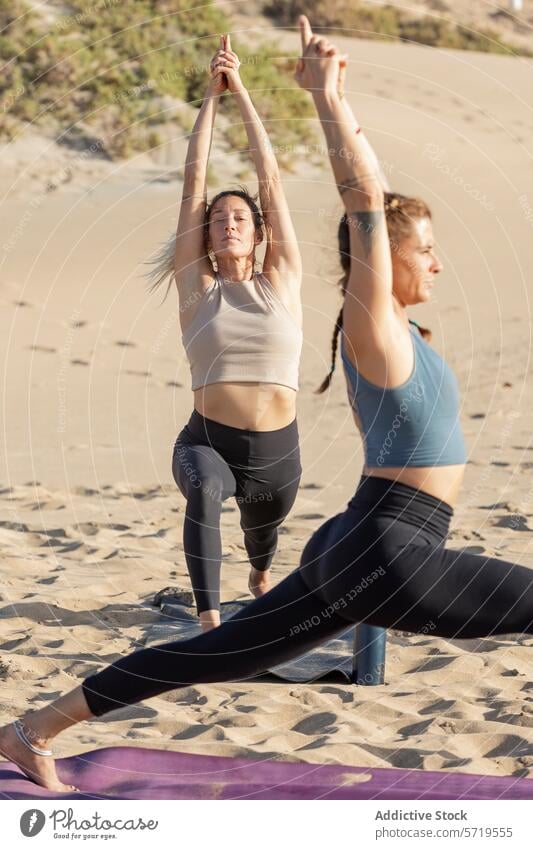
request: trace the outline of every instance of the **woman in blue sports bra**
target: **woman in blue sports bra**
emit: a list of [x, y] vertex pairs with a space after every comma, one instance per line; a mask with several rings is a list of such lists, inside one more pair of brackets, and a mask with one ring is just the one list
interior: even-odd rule
[[509, 633], [533, 633], [533, 572], [517, 564], [444, 547], [465, 464], [465, 449], [458, 419], [459, 401], [455, 376], [406, 318], [405, 307], [426, 300], [441, 264], [435, 255], [430, 212], [423, 202], [385, 193], [374, 156], [337, 91], [342, 60], [329, 43], [312, 35], [307, 18], [301, 20], [303, 50], [295, 78], [312, 92], [328, 143], [333, 171], [346, 209], [340, 228], [341, 257], [346, 272], [344, 304], [334, 339], [333, 364], [338, 336], [342, 330], [342, 356], [351, 403], [365, 446], [365, 469], [348, 509], [325, 522], [305, 546], [299, 569], [223, 625], [193, 639], [168, 643], [132, 653], [91, 676], [70, 693], [0, 730], [0, 751], [37, 782], [55, 791], [69, 790], [57, 776], [49, 744], [59, 732], [77, 723], [185, 685], [245, 679], [305, 652], [358, 622], [415, 632], [427, 632], [449, 638], [470, 638]]

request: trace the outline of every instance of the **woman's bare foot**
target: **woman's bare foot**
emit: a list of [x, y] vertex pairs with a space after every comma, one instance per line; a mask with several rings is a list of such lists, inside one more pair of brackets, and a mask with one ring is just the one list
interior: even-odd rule
[[219, 610], [210, 610], [202, 611], [199, 615], [202, 632], [206, 633], [213, 629], [217, 627], [221, 624], [220, 615]]
[[[56, 772], [55, 761], [53, 757], [34, 754], [18, 737], [13, 725], [8, 725], [0, 728], [0, 754], [7, 760], [18, 766], [31, 780], [49, 790], [56, 792], [68, 792], [77, 791], [76, 787], [63, 784], [59, 779]], [[23, 725], [24, 732], [32, 744], [38, 748], [46, 749], [47, 741], [41, 739], [37, 742], [32, 736], [31, 727], [25, 718]]]
[[248, 583], [249, 590], [256, 599], [268, 592], [271, 588], [269, 576], [268, 572], [256, 570], [253, 566], [250, 572]]

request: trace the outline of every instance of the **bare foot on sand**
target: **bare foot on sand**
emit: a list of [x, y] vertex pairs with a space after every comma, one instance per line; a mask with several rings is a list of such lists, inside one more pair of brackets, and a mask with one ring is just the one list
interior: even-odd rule
[[220, 613], [218, 610], [212, 609], [210, 610], [202, 611], [199, 615], [200, 622], [203, 633], [207, 633], [217, 627], [221, 624]]
[[248, 581], [248, 586], [250, 591], [255, 598], [258, 598], [268, 592], [271, 588], [271, 586], [268, 572], [260, 571], [252, 567]]
[[[49, 756], [35, 755], [18, 737], [12, 724], [0, 728], [0, 753], [4, 758], [17, 766], [33, 781], [49, 790], [56, 792], [68, 792], [77, 791], [76, 787], [61, 783], [56, 772], [55, 759]], [[39, 740], [39, 744], [31, 739], [31, 728], [25, 719], [24, 729], [32, 744], [40, 748], [46, 748], [46, 741]]]

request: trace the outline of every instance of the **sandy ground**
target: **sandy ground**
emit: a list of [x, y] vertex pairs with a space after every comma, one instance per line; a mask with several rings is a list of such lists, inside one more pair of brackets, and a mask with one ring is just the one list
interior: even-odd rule
[[[166, 149], [119, 166], [59, 153], [47, 140], [30, 133], [1, 153], [1, 317], [2, 377], [0, 677], [0, 720], [12, 719], [26, 707], [43, 705], [88, 674], [142, 643], [156, 615], [149, 602], [156, 591], [171, 582], [186, 583], [181, 536], [184, 504], [171, 479], [171, 444], [192, 409], [188, 371], [179, 339], [174, 292], [163, 305], [143, 291], [142, 262], [175, 225], [180, 186], [173, 170], [182, 162], [186, 142], [178, 136]], [[470, 456], [464, 490], [454, 521], [451, 545], [533, 565], [533, 472], [530, 278], [532, 274], [533, 178], [530, 142], [533, 127], [531, 61], [344, 40], [351, 57], [348, 94], [396, 189], [422, 194], [433, 207], [440, 252], [445, 265], [433, 303], [412, 313], [434, 330], [436, 347], [457, 371], [463, 394], [462, 417]], [[521, 637], [457, 643], [428, 636], [391, 635], [385, 686], [368, 688], [321, 683], [307, 685], [245, 683], [188, 687], [66, 733], [56, 744], [60, 755], [123, 743], [207, 754], [265, 756], [309, 761], [533, 776], [532, 640]], [[329, 395], [318, 398], [312, 392], [328, 365], [332, 323], [337, 310], [335, 234], [339, 205], [329, 171], [313, 163], [324, 155], [316, 149], [300, 151], [300, 166], [286, 178], [286, 187], [304, 256], [305, 340], [299, 410], [304, 472], [301, 493], [284, 529], [273, 572], [277, 581], [296, 566], [304, 542], [323, 519], [342, 509], [354, 488], [363, 460], [339, 372]], [[247, 570], [235, 508], [229, 503], [223, 514], [224, 598], [244, 596]], [[215, 139], [213, 165], [220, 187], [232, 181], [240, 166]], [[295, 48], [295, 36], [285, 35], [283, 44]], [[51, 177], [59, 186], [46, 192]]]

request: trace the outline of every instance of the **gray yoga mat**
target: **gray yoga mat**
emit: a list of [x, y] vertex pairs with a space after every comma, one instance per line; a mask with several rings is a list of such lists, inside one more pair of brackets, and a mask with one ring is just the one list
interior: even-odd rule
[[[277, 678], [288, 682], [303, 683], [326, 678], [348, 683], [352, 680], [354, 626], [349, 626], [346, 632], [303, 655], [287, 663], [270, 668], [268, 672]], [[170, 598], [161, 604], [161, 621], [153, 625], [150, 629], [145, 643], [146, 647], [176, 640], [185, 640], [200, 634], [201, 630], [195, 609], [187, 604], [188, 594], [182, 593], [183, 600]], [[250, 602], [235, 601], [221, 604], [221, 619], [224, 621], [244, 609]]]

